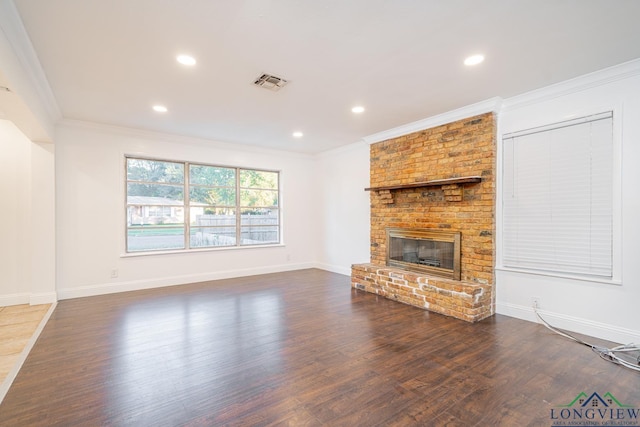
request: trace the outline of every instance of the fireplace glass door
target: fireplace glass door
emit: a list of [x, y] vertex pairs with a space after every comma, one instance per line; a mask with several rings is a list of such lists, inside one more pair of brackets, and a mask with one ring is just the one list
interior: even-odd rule
[[444, 232], [439, 230], [417, 229], [387, 229], [387, 265], [399, 267], [418, 272], [422, 272], [444, 277], [460, 280], [460, 232]]

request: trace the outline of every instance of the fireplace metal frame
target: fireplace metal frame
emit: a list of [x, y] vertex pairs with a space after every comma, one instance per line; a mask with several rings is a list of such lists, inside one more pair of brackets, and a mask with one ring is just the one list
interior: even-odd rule
[[[460, 280], [461, 276], [461, 269], [460, 265], [461, 253], [461, 232], [426, 229], [386, 228], [386, 265], [396, 267], [415, 272], [426, 273], [432, 275], [456, 280]], [[390, 242], [392, 237], [406, 238], [419, 240], [436, 241], [453, 243], [454, 247], [453, 252], [454, 256], [453, 265], [454, 269], [448, 269], [432, 266], [423, 265], [390, 259]]]

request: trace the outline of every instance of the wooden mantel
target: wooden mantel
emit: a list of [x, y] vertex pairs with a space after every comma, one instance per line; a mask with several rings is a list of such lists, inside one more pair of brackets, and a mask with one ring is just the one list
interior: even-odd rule
[[370, 187], [365, 189], [365, 191], [387, 191], [407, 189], [426, 187], [449, 185], [468, 184], [479, 183], [483, 179], [479, 176], [469, 176], [463, 177], [442, 179], [427, 181], [405, 184], [401, 184], [390, 186]]
[[373, 191], [378, 193], [385, 201], [385, 203], [394, 204], [393, 192], [397, 190], [411, 189], [438, 186], [443, 189], [445, 201], [454, 202], [462, 201], [462, 185], [479, 183], [483, 179], [479, 176], [467, 176], [465, 177], [459, 177], [426, 181], [388, 186], [370, 187], [365, 189], [365, 191]]

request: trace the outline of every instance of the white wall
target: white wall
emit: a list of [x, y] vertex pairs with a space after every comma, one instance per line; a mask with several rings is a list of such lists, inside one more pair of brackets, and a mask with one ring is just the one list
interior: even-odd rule
[[[56, 134], [56, 211], [57, 289], [61, 299], [129, 290], [312, 267], [316, 257], [318, 213], [314, 201], [316, 190], [314, 178], [315, 162], [312, 156], [266, 150], [181, 137], [75, 122], [65, 122], [58, 126]], [[142, 256], [125, 256], [124, 154], [156, 158], [201, 162], [233, 166], [281, 170], [284, 246], [274, 247], [216, 250], [193, 253], [158, 254]], [[118, 278], [111, 278], [112, 270], [118, 270]]]
[[31, 231], [31, 285], [30, 304], [36, 304], [50, 303], [57, 300], [55, 277], [55, 177], [55, 145], [48, 143], [31, 143], [31, 213], [29, 226]]
[[53, 167], [53, 146], [49, 144], [34, 144], [10, 121], [0, 119], [0, 242], [0, 306], [31, 303], [35, 304], [46, 303], [55, 301], [54, 264], [55, 255], [53, 229], [54, 218]]
[[[497, 312], [534, 321], [531, 299], [538, 296], [542, 313], [548, 321], [557, 326], [619, 342], [640, 342], [640, 317], [637, 312], [640, 299], [640, 248], [640, 233], [640, 144], [640, 60], [635, 63], [627, 64], [507, 100], [500, 115], [500, 134], [557, 122], [601, 111], [614, 110], [614, 136], [623, 153], [621, 168], [616, 166], [616, 172], [621, 181], [621, 207], [614, 222], [617, 238], [614, 242], [614, 280], [617, 284], [538, 275], [512, 271], [498, 267], [496, 274], [497, 292]], [[498, 239], [498, 256], [502, 250]], [[501, 223], [498, 215], [498, 231]], [[499, 152], [502, 146], [499, 138]]]
[[31, 142], [21, 133], [13, 123], [5, 120], [0, 120], [0, 197], [2, 209], [0, 209], [0, 234], [2, 243], [0, 247], [0, 305], [22, 304], [28, 302], [30, 290], [30, 247], [31, 239], [30, 216], [30, 191], [31, 185], [30, 146]]
[[3, 85], [10, 87], [11, 92], [3, 93], [0, 111], [0, 132], [0, 306], [27, 303], [36, 304], [56, 302], [55, 284], [54, 147], [51, 143], [54, 130], [54, 125], [60, 114], [54, 97], [13, 2], [2, 0], [0, 4], [0, 79]]
[[369, 193], [363, 190], [369, 186], [369, 145], [361, 142], [323, 153], [317, 157], [317, 178], [320, 188], [318, 210], [321, 214], [320, 236], [318, 254], [318, 267], [346, 275], [351, 275], [351, 264], [370, 262], [370, 202]]

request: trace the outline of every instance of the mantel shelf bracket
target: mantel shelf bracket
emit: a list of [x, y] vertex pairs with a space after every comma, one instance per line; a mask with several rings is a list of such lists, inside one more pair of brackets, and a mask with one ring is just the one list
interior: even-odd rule
[[482, 181], [481, 176], [469, 176], [465, 177], [460, 177], [434, 180], [405, 184], [401, 184], [389, 186], [369, 187], [364, 190], [376, 192], [387, 204], [394, 204], [393, 192], [397, 190], [412, 189], [430, 187], [441, 187], [444, 193], [445, 200], [451, 202], [462, 201], [463, 186], [469, 184], [475, 184]]

